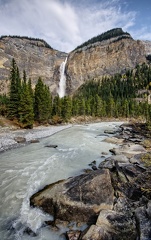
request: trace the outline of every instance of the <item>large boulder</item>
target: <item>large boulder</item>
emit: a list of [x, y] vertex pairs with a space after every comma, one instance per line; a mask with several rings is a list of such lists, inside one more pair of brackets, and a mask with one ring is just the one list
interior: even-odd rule
[[118, 240], [125, 240], [129, 239], [134, 240], [136, 239], [136, 228], [133, 220], [127, 215], [122, 214], [124, 213], [119, 213], [115, 211], [111, 210], [102, 210], [100, 213], [96, 223], [96, 225], [92, 225], [87, 232], [83, 237], [82, 240], [87, 240], [91, 239], [96, 240], [110, 240], [114, 239]]
[[124, 141], [124, 139], [113, 137], [109, 137], [103, 140], [103, 141], [108, 143], [117, 144], [122, 144]]
[[126, 144], [124, 145], [120, 146], [122, 147], [110, 149], [110, 152], [114, 153], [112, 154], [118, 155], [123, 154], [129, 158], [133, 157], [134, 155], [144, 153], [146, 152], [145, 148], [141, 145], [137, 144]]
[[33, 195], [30, 200], [32, 206], [40, 207], [43, 211], [50, 214], [54, 216], [54, 220], [58, 219], [61, 220], [83, 222], [94, 224], [100, 211], [104, 209], [113, 209], [114, 192], [111, 181], [109, 169], [102, 169], [104, 170], [91, 171], [93, 172], [83, 174], [66, 180], [59, 181], [53, 184], [49, 185], [39, 192]]
[[118, 163], [118, 165], [129, 164], [129, 160], [125, 155], [121, 154], [122, 155], [113, 155], [107, 158], [98, 165], [100, 166], [98, 166], [100, 169], [105, 168], [110, 169], [110, 170], [114, 168], [116, 164], [117, 161]]

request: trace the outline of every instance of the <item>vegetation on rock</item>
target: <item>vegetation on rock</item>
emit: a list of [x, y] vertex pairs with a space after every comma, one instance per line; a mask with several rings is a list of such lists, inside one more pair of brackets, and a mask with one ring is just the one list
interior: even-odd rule
[[148, 121], [150, 121], [151, 115], [150, 94], [151, 70], [151, 66], [144, 64], [140, 66], [139, 65], [132, 71], [128, 70], [124, 75], [117, 74], [112, 77], [103, 77], [102, 80], [98, 81], [93, 80], [85, 83], [79, 89], [73, 97], [73, 103], [74, 113], [78, 115], [82, 113], [86, 115], [92, 115], [102, 117], [136, 117], [143, 116]]
[[129, 33], [125, 32], [120, 28], [116, 28], [111, 30], [110, 30], [102, 34], [92, 38], [76, 48], [75, 50], [86, 46], [90, 44], [92, 44], [96, 42], [100, 42], [106, 40], [117, 37], [120, 37], [120, 39], [125, 38], [129, 38], [131, 37]]
[[[38, 45], [36, 46], [44, 47], [52, 49], [52, 47], [45, 41], [43, 39], [35, 38], [24, 36], [12, 35], [14, 36], [8, 35], [10, 36], [4, 35], [3, 34], [0, 38], [1, 39], [3, 39], [9, 37], [13, 38], [24, 39], [36, 42], [32, 44], [35, 45]], [[43, 43], [42, 44], [38, 43], [39, 42]], [[37, 41], [37, 44], [36, 43]]]

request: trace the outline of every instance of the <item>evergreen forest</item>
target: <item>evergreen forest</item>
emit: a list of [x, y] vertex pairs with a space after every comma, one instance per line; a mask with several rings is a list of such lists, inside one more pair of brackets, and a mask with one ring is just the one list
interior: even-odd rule
[[10, 90], [8, 96], [4, 95], [0, 95], [0, 114], [18, 123], [22, 128], [32, 128], [34, 123], [43, 124], [47, 123], [52, 124], [56, 124], [70, 121], [71, 117], [86, 116], [90, 116], [102, 118], [117, 118], [121, 117], [128, 118], [132, 117], [136, 119], [140, 117], [150, 123], [151, 115], [151, 100], [150, 96], [151, 92], [151, 65], [144, 64], [136, 66], [136, 68], [132, 70], [128, 70], [123, 74], [117, 74], [111, 77], [104, 77], [99, 80], [92, 80], [85, 83], [77, 90], [73, 96], [66, 96], [63, 98], [59, 98], [59, 96], [52, 97], [49, 89], [40, 77], [39, 78], [34, 89], [32, 88], [31, 79], [27, 79], [25, 70], [21, 79], [18, 67], [14, 59], [12, 61], [10, 76]]
[[90, 39], [79, 46], [74, 50], [76, 50], [80, 48], [84, 47], [90, 44], [92, 44], [97, 42], [101, 42], [105, 40], [108, 40], [112, 38], [116, 38], [117, 36], [117, 40], [114, 41], [117, 41], [121, 39], [128, 38], [130, 38], [131, 37], [129, 33], [123, 31], [122, 28], [117, 28], [107, 31], [106, 32], [99, 35]]

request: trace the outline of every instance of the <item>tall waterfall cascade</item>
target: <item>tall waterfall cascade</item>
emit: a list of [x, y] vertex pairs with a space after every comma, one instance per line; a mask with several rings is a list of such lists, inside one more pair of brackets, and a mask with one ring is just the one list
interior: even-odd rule
[[58, 91], [59, 97], [62, 98], [65, 96], [66, 90], [66, 81], [65, 68], [67, 60], [67, 56], [64, 62], [62, 62], [62, 64], [60, 66], [60, 79]]

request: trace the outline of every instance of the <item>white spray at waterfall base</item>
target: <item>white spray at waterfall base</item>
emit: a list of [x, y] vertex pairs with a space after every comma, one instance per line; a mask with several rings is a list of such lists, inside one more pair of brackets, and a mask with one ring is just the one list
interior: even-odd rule
[[66, 81], [65, 68], [67, 60], [67, 57], [64, 62], [61, 64], [60, 69], [60, 79], [58, 91], [59, 97], [62, 98], [65, 96], [66, 90]]

